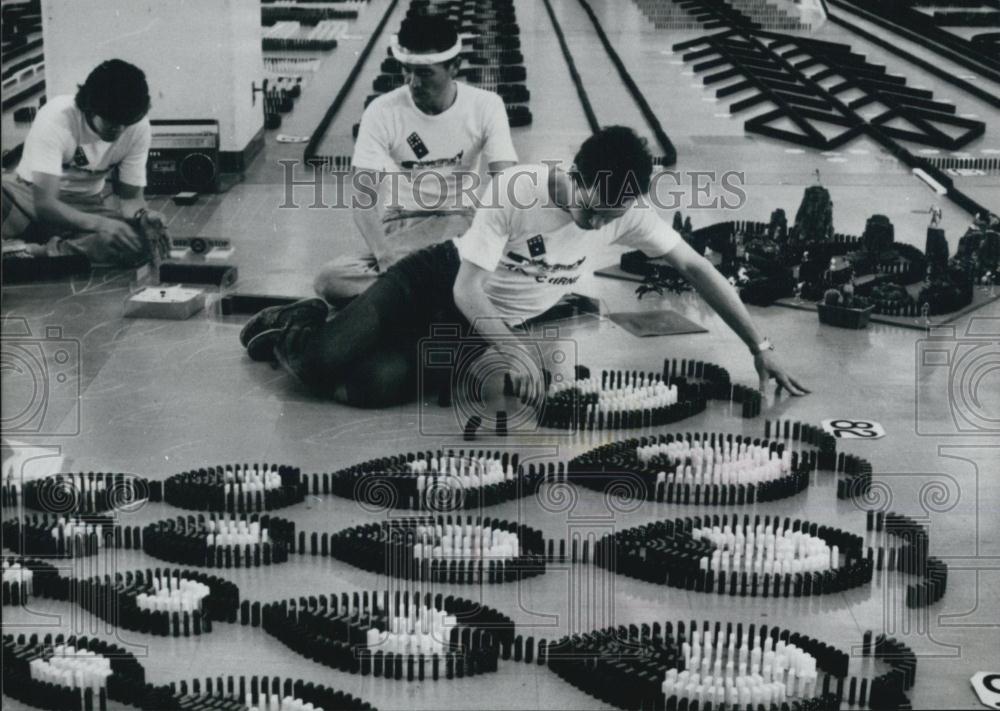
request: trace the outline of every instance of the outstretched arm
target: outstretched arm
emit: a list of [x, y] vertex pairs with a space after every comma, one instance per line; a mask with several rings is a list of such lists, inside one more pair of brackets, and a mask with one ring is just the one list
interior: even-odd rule
[[768, 379], [773, 378], [778, 382], [778, 392], [783, 386], [792, 395], [804, 395], [810, 391], [789, 374], [773, 351], [768, 349], [761, 350], [760, 346], [765, 340], [755, 326], [747, 310], [736, 292], [723, 276], [703, 257], [696, 252], [685, 242], [681, 241], [664, 256], [694, 287], [705, 300], [743, 341], [754, 355], [755, 366], [760, 378], [760, 388], [764, 389]]

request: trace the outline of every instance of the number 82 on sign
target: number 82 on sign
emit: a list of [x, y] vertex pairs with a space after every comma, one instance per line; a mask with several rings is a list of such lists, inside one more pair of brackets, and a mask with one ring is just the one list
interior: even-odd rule
[[824, 420], [822, 424], [823, 430], [837, 438], [844, 439], [878, 439], [883, 437], [887, 434], [880, 423], [863, 419], [849, 418], [836, 419]]

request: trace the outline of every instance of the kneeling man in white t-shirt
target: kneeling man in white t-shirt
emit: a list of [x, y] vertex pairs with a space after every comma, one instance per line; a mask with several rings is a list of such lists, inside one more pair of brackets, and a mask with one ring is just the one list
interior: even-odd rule
[[[166, 251], [164, 215], [148, 209], [142, 192], [146, 182], [146, 165], [152, 132], [146, 115], [151, 103], [144, 73], [135, 66], [114, 58], [101, 64], [91, 72], [75, 96], [65, 95], [53, 97], [40, 109], [28, 133], [16, 174], [3, 177], [2, 238], [4, 257], [54, 256], [83, 253], [94, 266], [134, 266]], [[107, 188], [107, 179], [115, 168], [118, 174], [113, 196]]]

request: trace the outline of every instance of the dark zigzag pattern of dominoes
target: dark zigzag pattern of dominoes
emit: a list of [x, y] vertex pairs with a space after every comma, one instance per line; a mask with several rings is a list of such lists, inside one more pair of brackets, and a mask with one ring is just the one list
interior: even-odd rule
[[[706, 86], [724, 84], [714, 93], [720, 99], [752, 88], [756, 94], [732, 103], [730, 110], [737, 113], [769, 102], [776, 107], [744, 122], [745, 130], [821, 150], [834, 150], [863, 134], [875, 130], [894, 140], [903, 140], [946, 150], [957, 150], [984, 134], [985, 123], [957, 116], [954, 104], [934, 100], [932, 91], [907, 87], [905, 77], [887, 73], [884, 66], [873, 64], [844, 45], [770, 32], [729, 29], [723, 32], [673, 45], [696, 72], [711, 71], [702, 78]], [[818, 126], [835, 126], [834, 135], [827, 137]], [[798, 130], [783, 129], [775, 124], [790, 121]], [[870, 106], [880, 110], [866, 118]]]

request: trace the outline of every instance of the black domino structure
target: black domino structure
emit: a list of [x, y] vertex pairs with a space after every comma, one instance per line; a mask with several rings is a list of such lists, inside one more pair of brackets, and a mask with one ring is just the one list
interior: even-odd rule
[[173, 475], [163, 483], [163, 499], [166, 503], [185, 509], [204, 511], [249, 513], [275, 510], [303, 502], [306, 492], [306, 482], [299, 469], [288, 465], [239, 463], [206, 467]]
[[261, 12], [261, 26], [271, 26], [279, 22], [297, 22], [301, 24], [314, 26], [325, 20], [357, 20], [359, 11], [352, 9], [344, 9], [328, 7], [308, 7], [297, 4], [289, 5], [285, 4], [279, 5], [262, 3]]
[[[312, 534], [310, 552], [326, 554], [365, 570], [392, 577], [419, 582], [474, 584], [513, 582], [544, 574], [546, 565], [545, 540], [541, 532], [517, 523], [484, 517], [440, 515], [436, 517], [399, 518], [355, 527], [330, 535], [328, 544], [324, 533], [317, 550], [317, 534]], [[300, 542], [300, 552], [304, 552], [304, 537]]]
[[[39, 0], [28, 0], [24, 2], [4, 3], [2, 7], [2, 62], [0, 66], [3, 82], [2, 110], [6, 112], [45, 89], [45, 60], [43, 48], [41, 4]], [[31, 121], [35, 107], [24, 106], [14, 110], [14, 122]], [[20, 146], [8, 153], [20, 155]], [[3, 168], [7, 168], [7, 149], [5, 151]], [[30, 117], [24, 118], [23, 113], [28, 113]]]
[[[743, 301], [760, 307], [773, 304], [812, 311], [831, 289], [837, 291], [850, 284], [854, 308], [867, 308], [876, 321], [912, 328], [927, 328], [917, 317], [949, 315], [979, 307], [994, 297], [976, 294], [976, 284], [990, 281], [996, 258], [980, 246], [996, 232], [984, 221], [969, 227], [953, 257], [933, 251], [933, 236], [944, 233], [937, 227], [928, 227], [928, 242], [932, 257], [915, 246], [895, 241], [895, 227], [881, 214], [869, 217], [864, 235], [834, 233], [827, 235], [805, 235], [799, 225], [787, 226], [783, 211], [775, 211], [769, 223], [754, 221], [724, 221], [690, 231], [685, 237], [701, 254], [710, 255], [717, 269], [733, 283]], [[624, 278], [621, 272], [667, 287], [681, 276], [664, 259], [650, 259], [637, 250], [622, 254], [618, 272], [604, 271], [598, 274]], [[825, 191], [820, 185], [807, 189], [802, 205], [810, 199], [810, 191]]]
[[[750, 88], [758, 93], [732, 105], [733, 112], [768, 102], [778, 107], [746, 122], [745, 129], [812, 147], [847, 142], [863, 132], [913, 169], [943, 187], [949, 199], [972, 216], [985, 211], [983, 206], [955, 186], [954, 181], [933, 162], [913, 152], [897, 140], [950, 145], [975, 139], [984, 132], [984, 125], [956, 116], [954, 105], [935, 101], [930, 91], [905, 87], [905, 79], [885, 74], [885, 66], [870, 64], [848, 46], [770, 32], [772, 17], [756, 18], [754, 10], [761, 2], [733, 4], [727, 0], [670, 0], [684, 15], [683, 26], [721, 32], [674, 45], [674, 50], [697, 49], [683, 56], [700, 61], [697, 68], [723, 68], [705, 77], [706, 83], [737, 81], [716, 91], [718, 99]], [[849, 10], [923, 45], [935, 34], [930, 49], [989, 76], [997, 68], [982, 63], [992, 45], [989, 36], [977, 43], [947, 34], [941, 42], [940, 30], [923, 13], [907, 11], [922, 27], [909, 29], [887, 17], [884, 8], [872, 13], [853, 0], [822, 0], [825, 5]], [[1000, 106], [1000, 97], [906, 51], [888, 38], [871, 33], [844, 19], [850, 13], [840, 12], [828, 16], [839, 25], [993, 105]], [[814, 119], [824, 121], [827, 129], [834, 124], [844, 129], [831, 140], [811, 124]], [[844, 103], [837, 96], [858, 84], [866, 95]], [[903, 115], [914, 130], [892, 128], [890, 121]], [[827, 90], [820, 84], [832, 77], [842, 79]], [[880, 105], [889, 109], [871, 117], [869, 108]], [[935, 121], [952, 128], [945, 131], [933, 125]], [[714, 46], [717, 41], [733, 50]], [[781, 125], [789, 123], [794, 127], [791, 131]], [[674, 21], [679, 15], [669, 12]]]
[[[732, 103], [729, 111], [737, 113], [769, 103], [777, 107], [750, 118], [743, 124], [746, 131], [820, 150], [834, 150], [865, 134], [921, 175], [942, 186], [951, 200], [971, 215], [987, 212], [986, 208], [954, 186], [954, 181], [924, 158], [913, 153], [899, 141], [956, 151], [985, 133], [984, 122], [959, 116], [955, 105], [935, 99], [930, 90], [907, 87], [905, 77], [888, 74], [884, 66], [871, 63], [845, 45], [756, 29], [740, 18], [728, 17], [712, 25], [724, 31], [677, 43], [672, 48], [698, 72], [706, 72], [702, 78], [704, 85], [719, 85], [714, 94], [719, 99], [750, 89], [755, 93]], [[825, 127], [839, 127], [832, 136], [819, 129], [818, 120]], [[906, 129], [893, 125], [898, 119], [906, 122]], [[861, 95], [851, 99], [847, 93], [861, 91]]]
[[555, 475], [554, 465], [536, 468], [534, 463], [525, 468], [516, 452], [459, 449], [413, 452], [375, 459], [330, 473], [312, 474], [311, 493], [318, 495], [332, 494], [357, 501], [364, 507], [374, 510], [403, 509], [433, 512], [444, 512], [490, 506], [534, 494], [545, 480]]
[[908, 608], [926, 607], [939, 601], [946, 594], [948, 578], [948, 566], [943, 560], [929, 556], [929, 537], [925, 526], [910, 517], [892, 512], [868, 510], [867, 515], [867, 530], [891, 537], [897, 545], [881, 545], [876, 549], [869, 547], [869, 558], [875, 557], [877, 572], [884, 569], [916, 576], [923, 580], [914, 584], [907, 584], [905, 602]]
[[240, 601], [239, 589], [233, 582], [197, 571], [165, 568], [157, 568], [86, 578], [77, 578], [69, 581], [70, 597], [93, 615], [120, 628], [160, 636], [187, 637], [198, 636], [212, 632], [214, 622], [236, 622]]
[[[871, 679], [861, 679], [860, 686], [861, 691], [857, 700], [862, 707], [867, 703], [872, 708], [902, 709], [911, 707], [905, 693], [913, 686], [916, 677], [917, 665], [917, 657], [909, 646], [883, 634], [874, 635], [871, 630], [865, 630], [862, 641], [862, 655], [881, 661], [891, 667], [889, 671]], [[853, 693], [848, 698], [849, 703], [854, 704]], [[866, 699], [865, 694], [866, 686], [870, 692]], [[852, 690], [854, 686], [852, 678]]]
[[65, 599], [65, 585], [56, 567], [46, 561], [18, 556], [4, 556], [2, 560], [2, 604], [15, 606], [24, 605], [33, 597], [56, 599]]
[[377, 591], [305, 596], [262, 605], [256, 602], [243, 604], [240, 611], [241, 623], [260, 627], [293, 650], [312, 660], [341, 671], [390, 680], [433, 681], [479, 675], [496, 671], [501, 648], [514, 640], [514, 623], [509, 617], [480, 603], [452, 596], [397, 589], [393, 591]]
[[19, 486], [10, 481], [3, 486], [3, 507], [21, 505], [34, 510], [55, 514], [97, 514], [140, 506], [147, 500], [160, 501], [160, 484], [132, 474], [116, 473], [63, 473], [27, 481]]
[[[757, 389], [732, 383], [728, 371], [717, 365], [698, 360], [666, 359], [660, 372], [602, 370], [599, 377], [584, 366], [576, 366], [574, 379], [554, 384], [546, 373], [547, 395], [545, 405], [539, 412], [539, 425], [564, 430], [617, 430], [660, 426], [674, 423], [704, 411], [708, 400], [721, 400], [740, 404], [742, 417], [751, 419], [760, 415], [762, 402], [761, 394]], [[529, 395], [528, 383], [507, 373], [504, 388], [505, 395], [525, 398]]]
[[104, 711], [119, 704], [135, 705], [146, 693], [145, 671], [134, 655], [123, 648], [95, 638], [57, 635], [54, 639], [50, 633], [40, 640], [36, 633], [26, 637], [22, 635], [3, 635], [2, 675], [4, 694], [34, 707], [56, 711]]
[[156, 698], [151, 698], [141, 706], [145, 709], [179, 709], [194, 711], [245, 711], [249, 709], [276, 709], [280, 707], [281, 711], [312, 711], [322, 709], [332, 709], [348, 711], [377, 711], [371, 705], [359, 698], [317, 683], [276, 676], [229, 676], [224, 677], [184, 680], [158, 688]]
[[[676, 44], [672, 47], [698, 72], [707, 72], [702, 78], [705, 86], [720, 85], [715, 95], [720, 99], [751, 87], [760, 93], [732, 104], [731, 111], [740, 112], [769, 101], [779, 107], [745, 122], [745, 130], [821, 150], [832, 150], [847, 143], [871, 128], [888, 137], [949, 150], [957, 150], [985, 133], [984, 122], [959, 117], [953, 104], [934, 100], [932, 91], [907, 87], [905, 77], [887, 74], [884, 66], [872, 64], [852, 51], [850, 46], [770, 32], [734, 29]], [[829, 138], [809, 122], [821, 118], [842, 129]], [[873, 105], [888, 107], [867, 119], [862, 110]], [[904, 129], [889, 125], [895, 117], [905, 119], [912, 128]], [[797, 130], [777, 129], [772, 124], [791, 120]], [[850, 89], [861, 90], [862, 96], [848, 100], [840, 98]], [[829, 89], [822, 83], [831, 78], [840, 80]], [[948, 126], [952, 131], [946, 132], [934, 127], [931, 122]]]
[[794, 432], [805, 442], [821, 441], [821, 449], [792, 448], [793, 441], [772, 440], [722, 433], [672, 433], [608, 443], [574, 458], [568, 465], [567, 480], [584, 487], [605, 492], [613, 491], [619, 496], [661, 503], [725, 506], [769, 502], [796, 495], [808, 488], [812, 474], [821, 466], [833, 469], [835, 441], [810, 427], [805, 431], [797, 425]]
[[741, 0], [738, 10], [721, 0], [689, 0], [670, 2], [659, 0], [633, 0], [640, 10], [654, 25], [658, 29], [672, 30], [710, 28], [725, 20], [735, 20], [741, 16], [751, 25], [765, 29], [786, 31], [793, 30], [811, 31], [811, 24], [802, 21], [788, 12], [783, 6], [773, 4], [765, 0]]
[[54, 514], [33, 514], [4, 521], [1, 527], [5, 546], [16, 553], [56, 558], [78, 558], [95, 555], [103, 548], [137, 549], [141, 547], [141, 537], [139, 528], [119, 525], [114, 517], [106, 515], [78, 516], [58, 516]]
[[208, 518], [200, 514], [196, 516], [179, 517], [155, 522], [144, 527], [142, 535], [142, 549], [149, 555], [168, 562], [214, 568], [251, 568], [274, 565], [287, 562], [289, 552], [294, 552], [295, 524], [285, 519], [265, 514], [212, 515]]
[[[795, 225], [785, 232], [775, 224], [756, 221], [723, 221], [693, 230], [686, 239], [702, 254], [709, 250], [718, 257], [716, 267], [726, 277], [737, 277], [740, 269], [749, 267], [753, 273], [750, 279], [737, 284], [741, 298], [746, 303], [763, 306], [792, 295], [796, 280], [794, 274], [797, 269], [800, 280], [815, 281], [829, 268], [830, 259], [857, 254], [855, 272], [857, 276], [870, 276], [872, 284], [858, 287], [858, 294], [863, 295], [879, 284], [890, 281], [904, 286], [920, 282], [927, 274], [927, 260], [923, 252], [913, 245], [892, 241], [882, 247], [884, 252], [894, 254], [894, 258], [876, 263], [861, 260], [868, 247], [863, 236], [835, 233], [822, 240], [803, 238]], [[659, 278], [672, 275], [671, 268], [663, 259], [650, 259], [638, 250], [623, 253], [620, 259], [621, 271], [647, 278]], [[876, 302], [877, 313], [889, 312], [889, 307]], [[822, 295], [809, 292], [802, 296], [816, 300]], [[917, 315], [915, 311], [901, 315]]]
[[[612, 627], [580, 635], [574, 635], [549, 643], [546, 651], [548, 668], [572, 685], [605, 702], [622, 709], [765, 709], [769, 711], [831, 711], [841, 707], [837, 694], [831, 688], [835, 683], [839, 689], [848, 673], [849, 654], [808, 636], [774, 626], [693, 620]], [[712, 682], [707, 688], [700, 683], [711, 676]]]
[[[148, 711], [245, 711], [249, 708], [280, 709], [284, 711], [312, 711], [316, 709], [340, 709], [356, 711], [376, 711], [371, 705], [356, 697], [317, 683], [277, 676], [224, 676], [198, 678], [160, 685], [146, 683], [144, 669], [134, 656], [123, 648], [98, 639], [48, 634], [41, 640], [36, 633], [29, 636], [4, 635], [2, 676], [5, 694], [34, 707], [56, 711], [103, 711], [123, 705]], [[74, 678], [73, 672], [80, 672], [80, 678]]]
[[[832, 7], [848, 10], [847, 4], [838, 4], [838, 0], [823, 0], [827, 5], [829, 21], [900, 57], [927, 72], [996, 107], [1000, 107], [1000, 96], [991, 92], [978, 82], [974, 83], [958, 76], [947, 67], [924, 59], [907, 51], [891, 36], [880, 33], [869, 32], [848, 19], [849, 12], [828, 12]], [[978, 42], [973, 36], [971, 46], [980, 50], [988, 49], [988, 43], [985, 39]], [[867, 15], [867, 18], [884, 27], [892, 27], [876, 15]], [[862, 15], [866, 12], [855, 6], [854, 11]], [[941, 47], [931, 47], [932, 51], [940, 53]]]
[[805, 423], [788, 420], [764, 420], [764, 438], [790, 442], [798, 442], [817, 447], [815, 457], [809, 454], [811, 465], [818, 471], [831, 471], [836, 475], [837, 499], [863, 502], [871, 495], [873, 468], [870, 462], [856, 455], [836, 451], [836, 438], [818, 427]]
[[838, 529], [795, 519], [755, 515], [735, 515], [690, 517], [655, 522], [605, 536], [594, 545], [593, 564], [634, 578], [693, 591], [755, 597], [806, 597], [839, 592], [871, 583], [874, 565], [872, 559], [865, 556], [863, 538]]
[[[836, 13], [835, 18], [840, 18], [853, 13], [890, 31], [926, 47], [930, 50], [995, 82], [1000, 82], [1000, 59], [995, 51], [990, 51], [990, 42], [965, 37], [947, 29], [956, 25], [995, 27], [997, 13], [962, 13], [948, 12], [945, 7], [951, 5], [963, 6], [961, 0], [944, 0], [939, 3], [934, 3], [936, 11], [932, 14], [921, 12], [912, 2], [880, 3], [859, 2], [855, 0], [826, 0], [832, 8], [846, 11]], [[891, 35], [885, 38], [891, 41]]]

